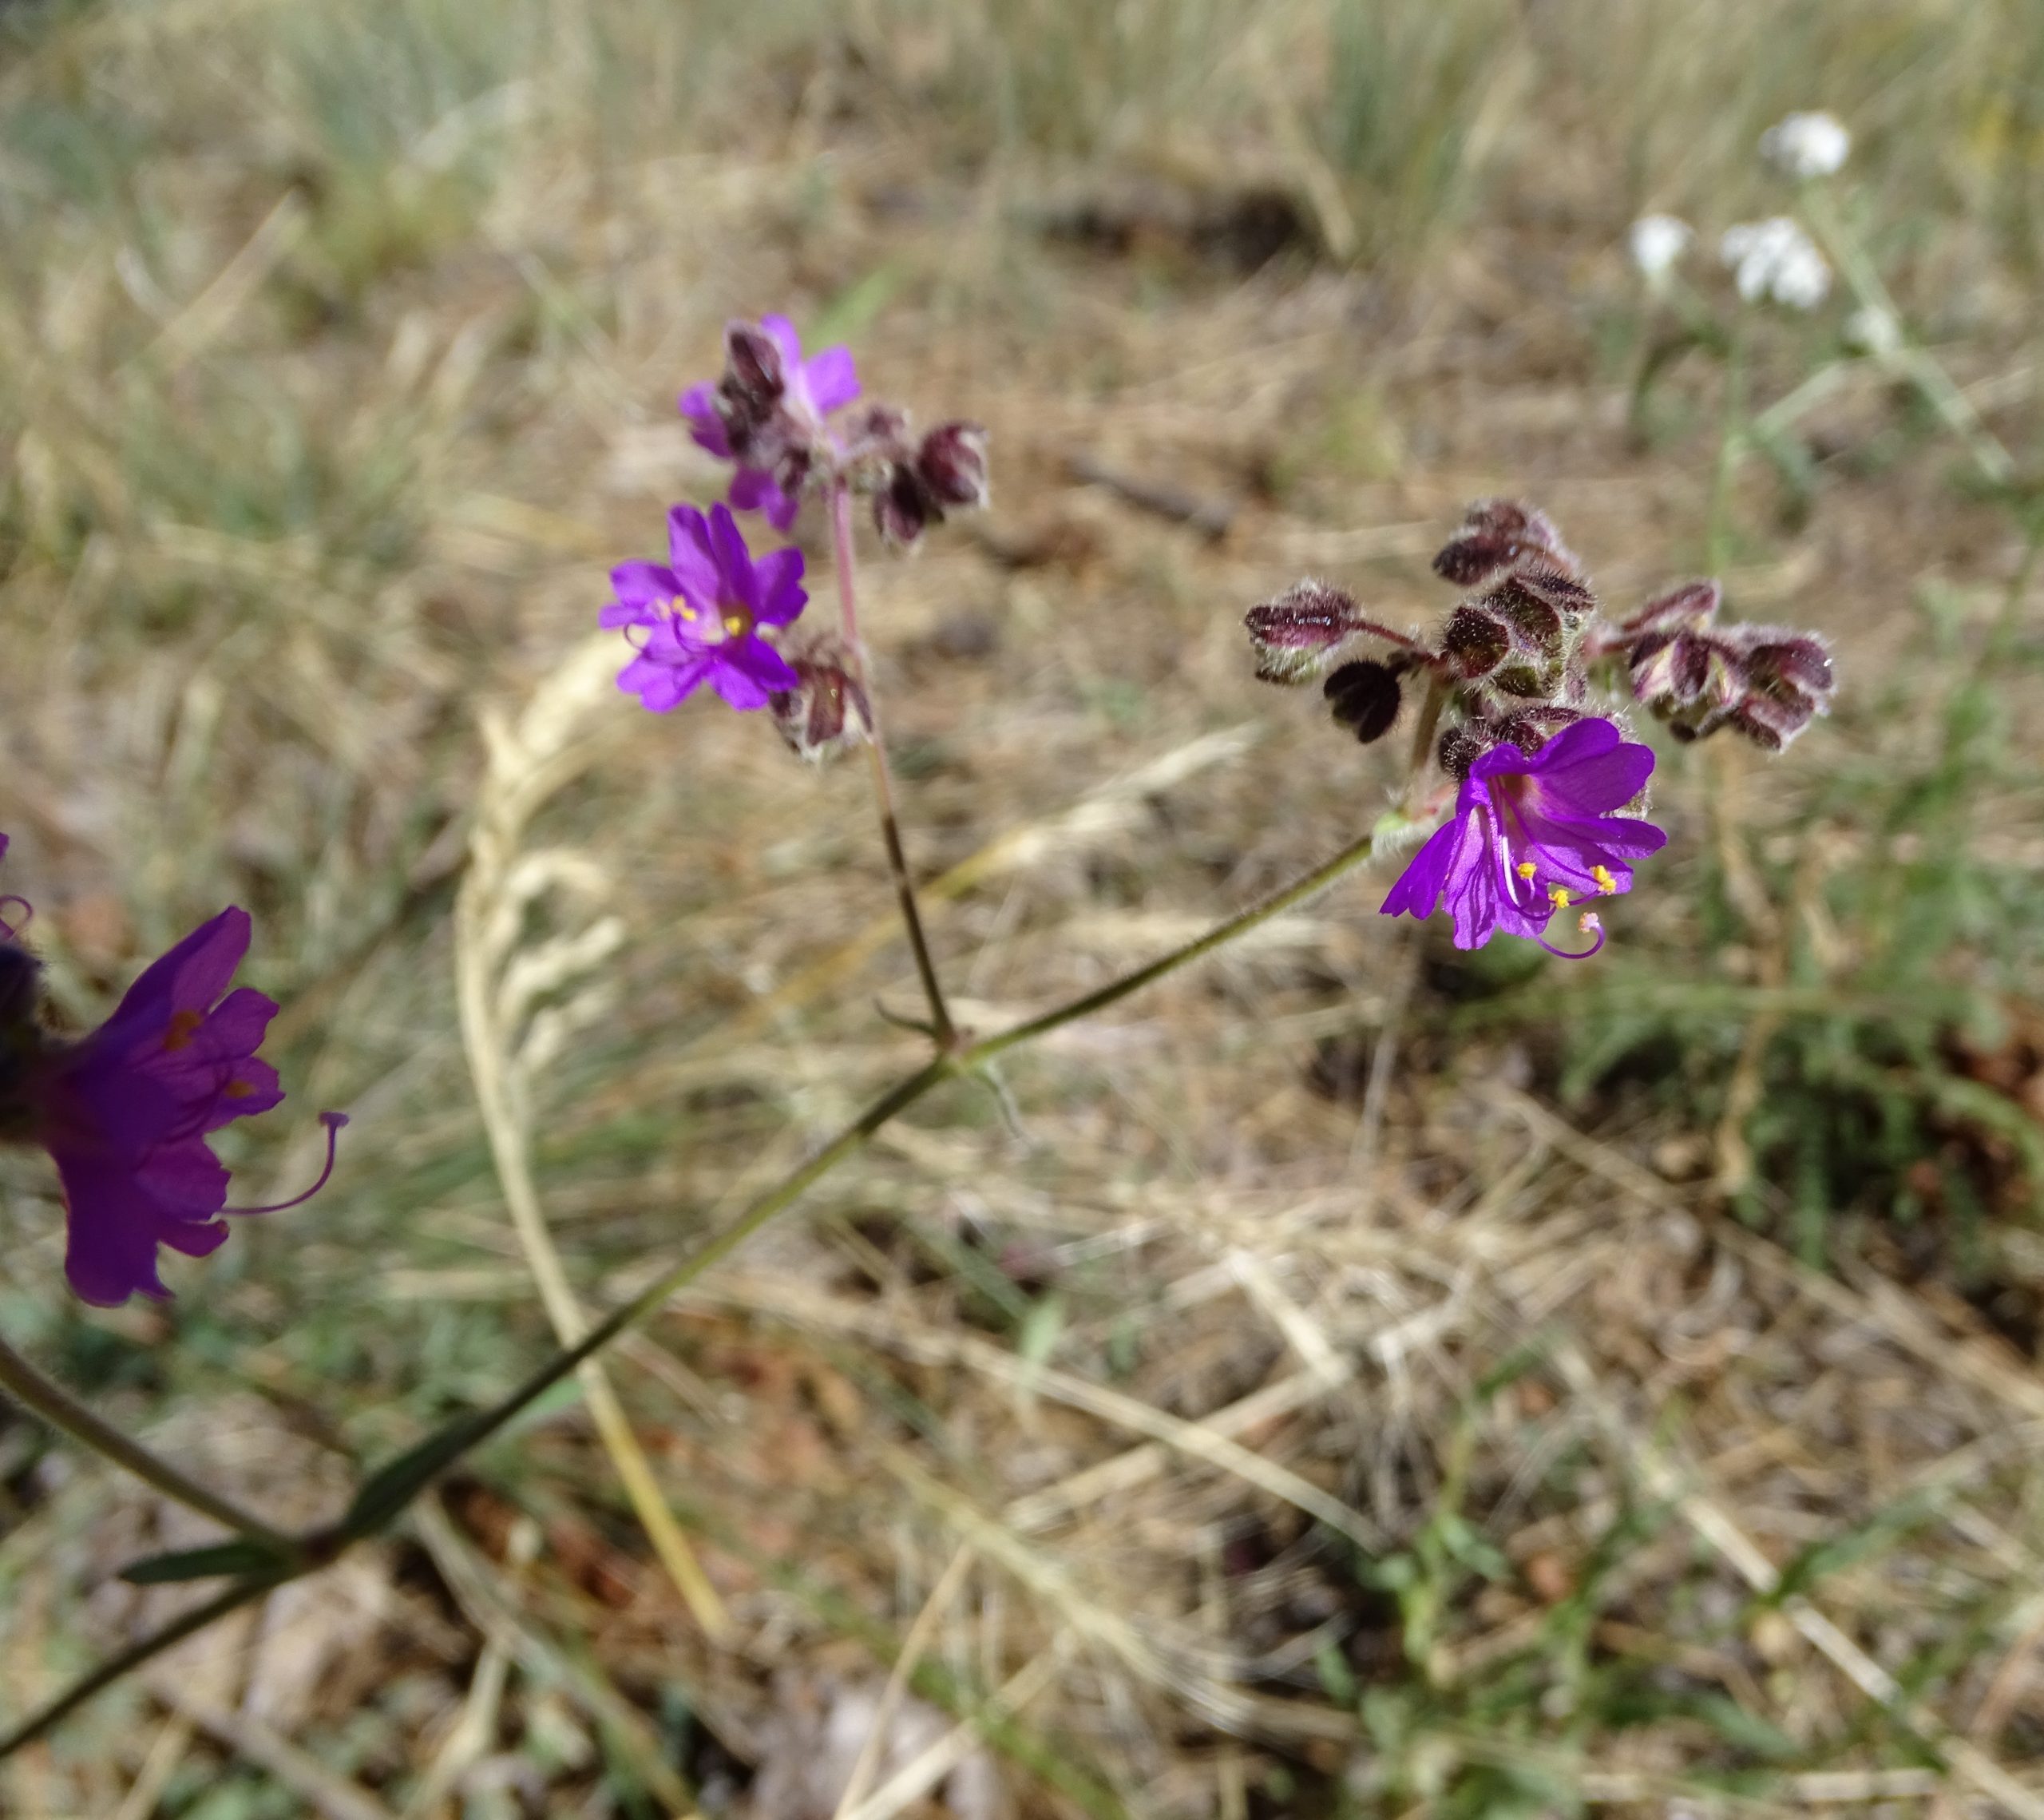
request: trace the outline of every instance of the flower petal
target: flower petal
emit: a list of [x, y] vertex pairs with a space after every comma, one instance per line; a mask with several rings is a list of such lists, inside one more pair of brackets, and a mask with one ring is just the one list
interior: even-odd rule
[[759, 587], [748, 547], [728, 507], [720, 502], [712, 507], [708, 526], [722, 587], [719, 601], [735, 601], [755, 614], [760, 604]]
[[749, 636], [736, 640], [725, 648], [723, 672], [740, 675], [762, 692], [762, 704], [765, 694], [796, 688], [801, 679], [782, 654], [759, 637]]
[[850, 349], [840, 344], [822, 351], [804, 364], [804, 373], [811, 402], [819, 414], [826, 415], [848, 405], [862, 395]]
[[207, 1009], [226, 988], [249, 946], [252, 926], [248, 913], [237, 906], [225, 910], [192, 932], [145, 969], [124, 996], [112, 1017], [86, 1040], [87, 1045], [104, 1053], [123, 1053], [138, 1043], [158, 1041], [177, 1011]]
[[644, 708], [653, 712], [669, 712], [698, 688], [719, 666], [715, 657], [703, 653], [681, 663], [662, 663], [642, 654], [626, 666], [617, 679], [620, 689], [638, 694]]
[[709, 383], [698, 383], [684, 391], [678, 400], [678, 410], [690, 422], [691, 438], [701, 447], [717, 458], [730, 459], [731, 453], [727, 431], [715, 405], [715, 389]]
[[[67, 1211], [66, 1275], [75, 1293], [93, 1306], [117, 1307], [137, 1291], [162, 1299], [169, 1295], [157, 1271], [156, 1253], [158, 1243], [169, 1243], [188, 1255], [204, 1255], [224, 1241], [228, 1231], [224, 1222], [181, 1219], [161, 1207], [132, 1170], [93, 1155], [65, 1148], [53, 1151], [64, 1189]], [[227, 1174], [220, 1168], [216, 1210], [224, 1199]]]
[[1433, 912], [1447, 884], [1468, 827], [1468, 818], [1459, 813], [1435, 832], [1417, 851], [1384, 900], [1380, 914], [1388, 915], [1409, 914], [1421, 920]]
[[760, 600], [755, 615], [759, 624], [782, 626], [799, 617], [809, 598], [799, 584], [806, 566], [802, 551], [786, 547], [763, 557], [755, 565]]
[[669, 509], [668, 522], [673, 593], [702, 613], [715, 613], [720, 593], [715, 546], [708, 521], [698, 509], [686, 504], [678, 504]]
[[759, 327], [778, 346], [783, 356], [786, 372], [792, 376], [802, 365], [801, 344], [797, 331], [789, 319], [781, 315], [768, 315], [761, 317]]

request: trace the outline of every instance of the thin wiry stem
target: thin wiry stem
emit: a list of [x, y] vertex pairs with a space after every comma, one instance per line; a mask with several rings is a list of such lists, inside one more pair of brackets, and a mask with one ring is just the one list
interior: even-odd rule
[[0, 1759], [45, 1736], [72, 1712], [113, 1682], [237, 1609], [312, 1568], [309, 1565], [267, 1576], [236, 1581], [214, 1599], [196, 1607], [109, 1659], [0, 1738]]
[[296, 1558], [299, 1546], [291, 1537], [192, 1479], [107, 1422], [40, 1372], [23, 1357], [0, 1340], [0, 1386], [53, 1427], [146, 1483], [169, 1498], [288, 1558]]
[[869, 737], [867, 743], [885, 850], [901, 915], [930, 1013], [931, 1033], [940, 1049], [948, 1053], [957, 1045], [957, 1034], [926, 940], [901, 835], [872, 668], [858, 631], [850, 493], [841, 481], [833, 486], [829, 496], [835, 567], [843, 637], [864, 685]]
[[1004, 1032], [938, 1055], [887, 1090], [834, 1137], [697, 1251], [664, 1271], [639, 1293], [537, 1369], [497, 1405], [459, 1419], [442, 1432], [449, 1443], [432, 1470], [419, 1475], [402, 1501], [307, 1539], [297, 1567], [259, 1583], [243, 1583], [181, 1624], [174, 1635], [116, 1659], [0, 1742], [0, 1757], [42, 1734], [86, 1699], [140, 1662], [264, 1590], [331, 1561], [349, 1546], [382, 1529], [410, 1498], [624, 1332], [652, 1317], [677, 1293], [731, 1255], [894, 1118], [942, 1083], [1038, 1037], [1099, 1011], [1186, 967], [1317, 894], [1369, 861], [1375, 847], [1375, 835], [1366, 835], [1284, 888], [1140, 969]]

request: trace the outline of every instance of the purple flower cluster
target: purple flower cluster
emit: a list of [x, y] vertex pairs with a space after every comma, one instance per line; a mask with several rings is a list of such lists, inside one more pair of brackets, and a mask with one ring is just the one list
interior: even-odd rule
[[826, 420], [858, 398], [862, 391], [850, 350], [842, 345], [804, 359], [797, 331], [786, 317], [769, 315], [756, 325], [735, 322], [727, 331], [727, 369], [717, 383], [698, 383], [683, 393], [678, 404], [697, 444], [719, 459], [732, 461], [737, 470], [730, 488], [729, 503], [742, 510], [760, 510], [776, 529], [787, 531], [797, 517], [802, 490], [818, 458], [837, 446]]
[[228, 1236], [220, 1215], [273, 1212], [307, 1199], [329, 1179], [343, 1114], [323, 1113], [329, 1143], [325, 1170], [307, 1193], [271, 1207], [228, 1207], [228, 1171], [213, 1156], [208, 1138], [233, 1121], [271, 1110], [284, 1098], [275, 1070], [256, 1053], [278, 1005], [252, 988], [228, 989], [252, 938], [248, 914], [231, 906], [193, 932], [144, 971], [105, 1024], [79, 1040], [64, 1041], [38, 1022], [38, 966], [8, 925], [0, 947], [0, 1134], [38, 1143], [51, 1155], [64, 1190], [67, 1215], [66, 1275], [77, 1295], [94, 1305], [117, 1306], [136, 1292], [167, 1296], [156, 1264], [160, 1245], [196, 1257], [215, 1251]]
[[839, 345], [806, 357], [795, 328], [783, 315], [727, 326], [725, 371], [717, 380], [689, 386], [678, 402], [695, 442], [735, 468], [727, 498], [707, 515], [686, 504], [670, 509], [668, 562], [625, 562], [610, 573], [614, 597], [599, 616], [604, 628], [625, 630], [637, 652], [620, 676], [620, 686], [654, 712], [668, 712], [706, 684], [735, 709], [770, 708], [778, 729], [799, 755], [816, 760], [869, 736], [872, 716], [855, 651], [822, 636], [788, 645], [777, 640], [806, 607], [802, 553], [786, 549], [755, 559], [731, 511], [759, 511], [778, 532], [792, 528], [806, 489], [870, 494], [875, 525], [890, 543], [911, 545], [949, 511], [988, 502], [986, 438], [977, 425], [952, 421], [916, 438], [906, 411], [881, 402], [858, 406], [862, 389], [850, 350]]
[[984, 506], [988, 496], [986, 438], [979, 425], [961, 421], [945, 422], [918, 438], [906, 410], [881, 402], [850, 410], [862, 393], [850, 351], [838, 346], [805, 359], [796, 331], [785, 317], [769, 315], [757, 323], [735, 321], [726, 330], [726, 369], [717, 382], [694, 384], [680, 396], [679, 408], [699, 446], [735, 466], [728, 502], [740, 510], [761, 510], [778, 530], [793, 525], [805, 487], [844, 488], [870, 496], [875, 528], [891, 543], [909, 546], [953, 510]]
[[[1658, 851], [1666, 837], [1642, 816], [1653, 752], [1626, 738], [1620, 721], [1586, 711], [1594, 680], [1622, 676], [1634, 700], [1688, 740], [1728, 728], [1778, 751], [1828, 706], [1836, 684], [1828, 652], [1816, 636], [1776, 627], [1718, 625], [1721, 592], [1715, 581], [1686, 585], [1615, 625], [1606, 623], [1581, 564], [1546, 514], [1517, 501], [1478, 501], [1433, 562], [1436, 573], [1467, 591], [1431, 640], [1366, 618], [1345, 591], [1323, 582], [1305, 581], [1245, 617], [1264, 680], [1297, 684], [1332, 668], [1325, 688], [1334, 719], [1365, 743], [1384, 736], [1397, 720], [1407, 680], [1424, 680], [1428, 728], [1439, 728], [1431, 755], [1457, 790], [1452, 813], [1420, 849], [1384, 902], [1384, 914], [1425, 916], [1445, 902], [1460, 947], [1480, 946], [1499, 930], [1554, 946], [1546, 935], [1553, 915], [1583, 899], [1617, 895], [1630, 889], [1629, 860]], [[1598, 950], [1604, 937], [1594, 911], [1580, 922]]]

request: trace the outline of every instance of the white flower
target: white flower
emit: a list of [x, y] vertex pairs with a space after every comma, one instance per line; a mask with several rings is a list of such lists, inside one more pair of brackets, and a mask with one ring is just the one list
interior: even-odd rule
[[1630, 229], [1629, 243], [1632, 261], [1650, 284], [1662, 280], [1695, 238], [1693, 228], [1684, 220], [1666, 214], [1650, 214], [1637, 220]]
[[1759, 145], [1763, 156], [1785, 174], [1797, 181], [1832, 174], [1843, 167], [1851, 148], [1851, 135], [1844, 125], [1828, 113], [1809, 112], [1791, 113], [1763, 134]]
[[1844, 323], [1842, 331], [1846, 344], [1876, 359], [1889, 359], [1901, 350], [1903, 338], [1900, 327], [1890, 311], [1871, 304], [1855, 311]]
[[1749, 303], [1767, 298], [1804, 311], [1813, 309], [1828, 295], [1831, 278], [1830, 269], [1819, 250], [1794, 220], [1779, 216], [1761, 222], [1737, 224], [1725, 232], [1721, 244], [1721, 261], [1734, 272], [1739, 294]]

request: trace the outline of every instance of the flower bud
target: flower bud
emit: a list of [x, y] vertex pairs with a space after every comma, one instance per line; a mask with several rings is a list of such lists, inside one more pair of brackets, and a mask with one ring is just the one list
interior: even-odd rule
[[1344, 664], [1328, 677], [1323, 688], [1337, 723], [1351, 728], [1360, 743], [1369, 744], [1388, 732], [1396, 720], [1400, 704], [1400, 684], [1397, 672], [1384, 664], [1367, 660]]
[[1309, 680], [1333, 651], [1362, 628], [1363, 621], [1354, 600], [1341, 589], [1309, 578], [1300, 581], [1278, 598], [1250, 609], [1244, 621], [1258, 656], [1259, 679], [1289, 685]]
[[962, 421], [942, 423], [924, 437], [915, 464], [917, 474], [931, 496], [945, 509], [985, 507], [989, 494], [986, 433], [980, 425]]
[[807, 762], [821, 763], [869, 737], [871, 714], [866, 694], [842, 648], [834, 640], [825, 640], [787, 658], [798, 680], [796, 688], [770, 696], [768, 706], [778, 730], [791, 750]]
[[727, 371], [719, 388], [734, 411], [746, 416], [763, 418], [781, 401], [786, 389], [785, 364], [782, 351], [771, 335], [757, 323], [734, 320], [726, 331]]
[[1442, 651], [1454, 672], [1466, 681], [1477, 681], [1492, 674], [1511, 652], [1512, 642], [1511, 628], [1483, 605], [1466, 602], [1452, 613], [1442, 636]]
[[1545, 557], [1547, 565], [1573, 577], [1581, 576], [1580, 561], [1562, 541], [1555, 526], [1545, 513], [1519, 501], [1487, 499], [1473, 502], [1468, 509], [1463, 525], [1432, 560], [1436, 573], [1457, 586], [1476, 587], [1532, 557]]
[[876, 527], [884, 541], [899, 547], [909, 547], [918, 541], [928, 524], [942, 515], [913, 468], [905, 466], [896, 468], [891, 476], [873, 494], [873, 515]]
[[1636, 613], [1621, 623], [1620, 632], [1629, 634], [1693, 629], [1706, 625], [1715, 618], [1721, 603], [1721, 588], [1716, 580], [1689, 581], [1650, 601]]

